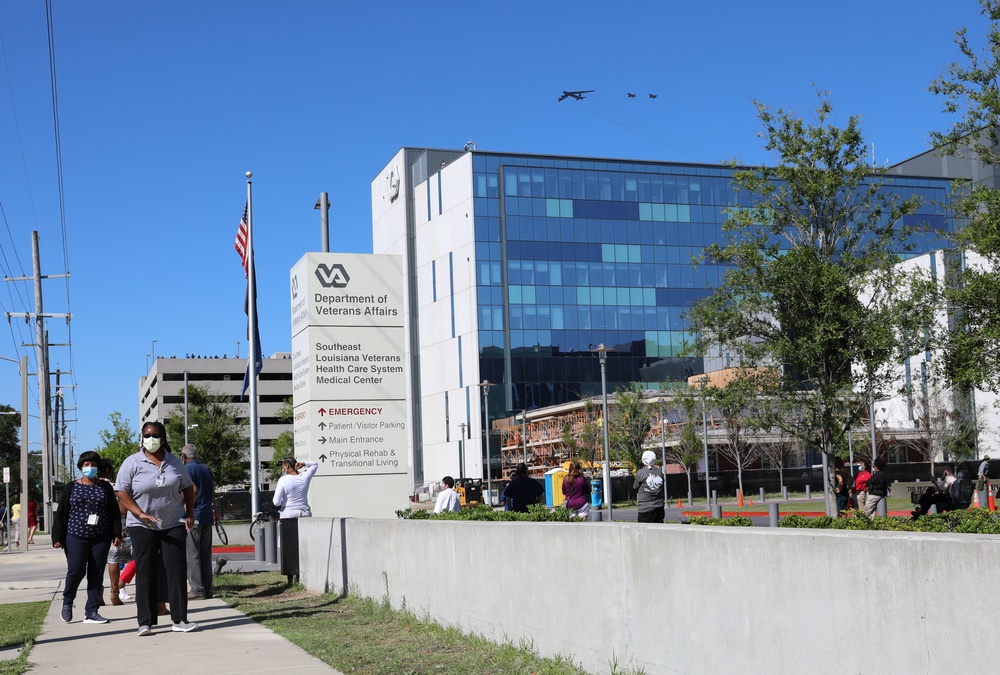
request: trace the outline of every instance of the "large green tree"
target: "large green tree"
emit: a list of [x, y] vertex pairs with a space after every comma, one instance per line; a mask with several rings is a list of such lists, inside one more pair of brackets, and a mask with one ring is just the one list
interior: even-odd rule
[[0, 404], [0, 467], [9, 467], [11, 476], [10, 488], [12, 495], [20, 493], [20, 471], [21, 463], [20, 458], [21, 454], [20, 441], [20, 415], [12, 406]]
[[769, 382], [771, 371], [741, 367], [736, 367], [733, 378], [723, 386], [708, 386], [705, 391], [710, 406], [721, 415], [724, 428], [723, 442], [717, 445], [717, 452], [728, 459], [736, 466], [740, 493], [744, 493], [743, 471], [761, 456], [761, 445], [754, 441], [754, 433], [763, 427], [764, 416], [762, 410], [763, 394]]
[[609, 428], [609, 442], [612, 456], [617, 460], [623, 462], [634, 472], [642, 467], [641, 458], [648, 437], [651, 424], [652, 408], [646, 399], [644, 390], [639, 383], [633, 383], [628, 389], [619, 388], [615, 395], [614, 405], [609, 411], [610, 423]]
[[[776, 367], [780, 373], [768, 394], [789, 402], [794, 412], [777, 421], [792, 434], [823, 451], [832, 468], [834, 446], [858, 416], [855, 401], [878, 397], [893, 385], [897, 360], [905, 356], [900, 336], [923, 325], [922, 304], [907, 304], [909, 288], [897, 263], [909, 233], [899, 224], [903, 216], [915, 212], [919, 201], [894, 199], [883, 174], [866, 163], [866, 146], [855, 115], [842, 128], [833, 124], [833, 106], [822, 92], [811, 124], [795, 114], [756, 103], [765, 149], [776, 156], [777, 165], [743, 168], [734, 164], [733, 180], [743, 205], [729, 208], [725, 242], [707, 247], [705, 256], [729, 267], [713, 295], [697, 303], [688, 313], [698, 353], [704, 354], [723, 345], [747, 367]], [[827, 513], [836, 513], [828, 480]]]
[[[241, 416], [239, 406], [228, 396], [198, 386], [188, 385], [188, 438], [198, 449], [200, 461], [211, 469], [217, 486], [247, 483], [249, 475], [249, 452], [245, 420]], [[179, 453], [184, 444], [184, 408], [177, 408], [165, 422], [169, 442], [174, 452]]]
[[[281, 469], [283, 459], [294, 457], [294, 433], [290, 431], [284, 431], [272, 442], [271, 446], [273, 455], [268, 467], [271, 479], [276, 482], [282, 474]], [[291, 397], [285, 399], [282, 406], [275, 415], [280, 421], [288, 423], [292, 421], [294, 414]]]
[[[944, 349], [943, 370], [949, 384], [960, 394], [974, 387], [1000, 393], [1000, 190], [983, 184], [973, 186], [957, 204], [957, 214], [968, 223], [954, 234], [955, 244], [961, 249], [982, 256], [983, 264], [948, 271], [950, 282], [944, 291], [950, 303], [953, 325], [940, 336]], [[939, 152], [975, 158], [987, 165], [997, 166], [1000, 156], [1000, 0], [980, 0], [981, 11], [987, 22], [985, 45], [981, 50], [970, 42], [966, 27], [956, 31], [955, 40], [965, 63], [951, 63], [945, 75], [931, 83], [930, 90], [944, 98], [945, 111], [959, 116], [949, 131], [931, 133]]]
[[116, 473], [125, 459], [137, 451], [139, 446], [139, 429], [133, 427], [131, 421], [123, 417], [119, 411], [113, 411], [108, 418], [112, 428], [99, 430], [100, 445], [93, 449], [104, 458], [111, 462]]

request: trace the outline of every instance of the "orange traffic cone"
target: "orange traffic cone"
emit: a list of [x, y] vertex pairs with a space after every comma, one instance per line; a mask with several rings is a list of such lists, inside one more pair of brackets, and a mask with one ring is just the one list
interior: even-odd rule
[[753, 507], [754, 503], [752, 498], [750, 498], [749, 501], [749, 506], [752, 507]]
[[744, 506], [744, 502], [742, 490], [738, 490], [737, 492], [738, 500], [738, 504], [739, 508]]
[[679, 508], [683, 508], [682, 504], [682, 500], [679, 498], [678, 497], [677, 503], [677, 507]]
[[974, 499], [973, 504], [974, 508], [980, 508], [981, 504], [980, 505], [979, 491], [975, 489], [974, 494]]
[[988, 493], [988, 507], [990, 511], [996, 511], [997, 509], [995, 502], [995, 497], [992, 488]]

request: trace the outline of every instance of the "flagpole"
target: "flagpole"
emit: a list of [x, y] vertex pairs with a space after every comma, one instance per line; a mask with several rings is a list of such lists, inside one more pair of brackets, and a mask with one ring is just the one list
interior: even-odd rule
[[260, 511], [259, 504], [259, 490], [260, 486], [259, 475], [258, 402], [256, 363], [262, 358], [257, 352], [260, 348], [254, 338], [257, 330], [256, 305], [255, 268], [253, 258], [252, 197], [252, 172], [247, 171], [246, 175], [247, 181], [247, 253], [249, 261], [248, 270], [248, 329], [249, 355], [250, 431], [251, 514], [256, 514]]

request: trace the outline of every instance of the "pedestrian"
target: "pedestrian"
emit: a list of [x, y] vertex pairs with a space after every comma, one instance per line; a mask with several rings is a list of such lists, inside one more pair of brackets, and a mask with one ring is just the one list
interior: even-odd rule
[[981, 492], [985, 490], [989, 487], [989, 475], [988, 477], [990, 462], [989, 463], [990, 457], [988, 454], [984, 456], [977, 473], [977, 482], [976, 487], [977, 491]]
[[126, 521], [132, 542], [136, 568], [136, 595], [138, 636], [149, 636], [157, 622], [158, 585], [161, 576], [165, 576], [166, 586], [173, 632], [189, 632], [198, 628], [197, 624], [187, 621], [186, 565], [186, 532], [194, 526], [195, 488], [181, 460], [170, 451], [165, 427], [159, 422], [146, 422], [142, 428], [142, 448], [126, 458], [119, 469], [115, 487], [117, 496], [128, 512]]
[[853, 492], [855, 501], [855, 508], [862, 511], [866, 509], [867, 486], [868, 482], [871, 477], [870, 462], [863, 458], [860, 462], [860, 468], [858, 473], [854, 480]]
[[318, 463], [313, 461], [298, 462], [293, 458], [285, 458], [282, 463], [282, 475], [279, 479], [274, 494], [273, 503], [279, 509], [280, 519], [303, 517], [311, 517], [312, 513], [308, 501], [308, 490], [312, 478], [318, 470]]
[[843, 458], [839, 457], [835, 457], [835, 468], [834, 472], [835, 482], [835, 491], [837, 511], [838, 516], [848, 508], [852, 484], [851, 477], [845, 466]]
[[514, 476], [505, 489], [506, 499], [510, 511], [527, 513], [529, 505], [538, 503], [538, 498], [544, 494], [544, 489], [539, 482], [528, 475], [528, 466], [522, 462], [516, 465]]
[[214, 522], [214, 478], [210, 468], [198, 461], [198, 450], [194, 444], [186, 444], [180, 453], [186, 470], [196, 489], [194, 509], [195, 524], [187, 533], [187, 564], [190, 589], [188, 599], [210, 599], [212, 595], [212, 545]]
[[100, 456], [95, 451], [87, 451], [80, 455], [77, 465], [82, 474], [80, 478], [67, 484], [60, 497], [58, 507], [54, 512], [51, 532], [52, 546], [64, 550], [67, 562], [67, 572], [64, 586], [61, 619], [68, 623], [72, 620], [75, 599], [79, 585], [86, 575], [87, 581], [87, 598], [84, 623], [107, 624], [108, 620], [99, 614], [103, 584], [104, 571], [110, 547], [121, 543], [121, 524], [118, 504], [112, 485], [97, 478]]
[[886, 500], [889, 489], [889, 484], [887, 475], [885, 470], [886, 462], [885, 458], [879, 457], [874, 462], [874, 470], [867, 484], [867, 494], [865, 508], [866, 515], [870, 518], [875, 515], [879, 502]]
[[37, 503], [35, 500], [36, 498], [33, 492], [29, 492], [29, 498], [27, 518], [28, 531], [27, 536], [27, 544], [34, 544], [33, 536], [37, 529], [38, 525]]
[[[120, 570], [122, 565], [127, 564], [133, 560], [131, 542], [127, 537], [125, 525], [125, 513], [116, 496], [116, 503], [118, 510], [118, 517], [122, 533], [120, 543], [113, 543], [108, 552], [107, 563], [111, 605], [119, 606], [124, 604], [123, 600], [128, 600], [129, 596], [120, 587]], [[99, 467], [98, 478], [113, 488], [114, 482], [114, 469], [110, 461], [102, 457], [99, 461]], [[105, 605], [102, 590], [101, 605]]]
[[583, 473], [582, 464], [578, 461], [571, 461], [567, 476], [563, 479], [562, 488], [565, 499], [565, 506], [573, 511], [573, 516], [585, 519], [589, 517], [590, 502], [588, 498], [587, 481]]
[[665, 514], [664, 493], [664, 478], [660, 469], [655, 466], [656, 454], [648, 450], [642, 453], [641, 459], [643, 466], [636, 474], [633, 489], [637, 490], [638, 516], [638, 522], [663, 523]]
[[11, 520], [12, 536], [15, 543], [15, 547], [19, 548], [20, 542], [20, 523], [21, 505], [19, 501], [11, 506]]
[[459, 511], [461, 507], [459, 495], [453, 488], [455, 483], [454, 478], [450, 476], [444, 476], [441, 482], [443, 487], [442, 491], [438, 495], [433, 513], [437, 513]]

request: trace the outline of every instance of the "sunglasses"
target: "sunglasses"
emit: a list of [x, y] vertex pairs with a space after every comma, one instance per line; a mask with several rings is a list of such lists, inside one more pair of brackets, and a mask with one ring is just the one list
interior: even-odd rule
[[160, 438], [160, 434], [145, 434], [144, 433], [143, 438]]

